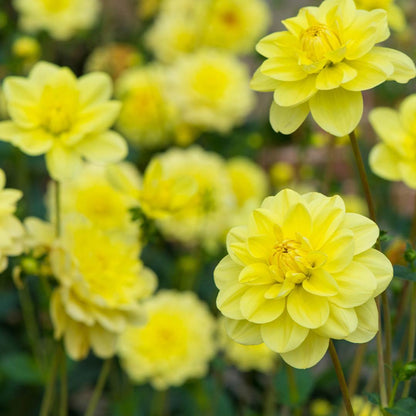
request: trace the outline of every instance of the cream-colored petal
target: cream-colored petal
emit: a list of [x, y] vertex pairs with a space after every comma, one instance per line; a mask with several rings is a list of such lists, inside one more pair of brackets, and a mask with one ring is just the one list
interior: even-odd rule
[[298, 347], [305, 339], [309, 332], [309, 329], [299, 325], [294, 321], [292, 319], [286, 311], [278, 318], [271, 322], [261, 325], [261, 335], [263, 340], [267, 347], [276, 352], [281, 353], [290, 351]]
[[273, 101], [270, 108], [270, 123], [274, 131], [278, 133], [280, 132], [284, 134], [290, 134], [297, 130], [304, 121], [309, 113], [309, 106], [307, 102], [302, 104], [290, 107], [284, 107], [279, 105], [274, 101]]
[[285, 107], [292, 107], [304, 103], [316, 94], [317, 90], [316, 85], [316, 75], [311, 75], [306, 78], [302, 80], [290, 82], [283, 81], [279, 81], [274, 94], [274, 101], [279, 105]]
[[374, 297], [379, 295], [381, 293], [387, 288], [391, 281], [393, 277], [393, 269], [392, 265], [390, 261], [384, 254], [377, 250], [371, 248], [354, 257], [354, 260], [363, 264], [370, 270], [371, 270], [375, 277], [376, 278], [377, 286], [373, 295]]
[[250, 322], [246, 320], [237, 320], [229, 319], [225, 318], [224, 322], [224, 326], [228, 335], [235, 341], [241, 344], [248, 345], [257, 345], [263, 343], [260, 331], [260, 325], [255, 324]]
[[329, 340], [328, 338], [317, 335], [314, 331], [310, 331], [308, 335], [301, 345], [295, 349], [291, 351], [281, 354], [282, 359], [287, 363], [292, 366], [296, 368], [303, 369], [312, 367], [316, 364], [322, 359], [326, 352], [328, 348]]
[[329, 317], [329, 305], [326, 297], [318, 296], [308, 293], [302, 287], [298, 286], [288, 295], [287, 302], [287, 310], [291, 318], [298, 324], [307, 328], [317, 328], [323, 325]]
[[357, 343], [365, 343], [371, 340], [376, 334], [378, 330], [378, 312], [376, 303], [374, 299], [370, 299], [369, 301], [364, 304], [360, 306], [355, 308], [356, 313], [358, 318], [358, 325], [356, 330], [345, 339], [350, 342]]
[[351, 133], [357, 126], [361, 119], [363, 111], [363, 100], [360, 92], [348, 91], [338, 87], [337, 89], [325, 91], [319, 91], [310, 99], [309, 104], [313, 118], [322, 129], [336, 136], [341, 137]]
[[318, 335], [329, 338], [338, 339], [343, 339], [347, 336], [354, 332], [357, 328], [358, 324], [358, 320], [357, 315], [354, 308], [343, 308], [338, 306], [334, 304], [329, 300], [330, 312], [328, 319], [325, 324], [321, 327], [315, 330]]

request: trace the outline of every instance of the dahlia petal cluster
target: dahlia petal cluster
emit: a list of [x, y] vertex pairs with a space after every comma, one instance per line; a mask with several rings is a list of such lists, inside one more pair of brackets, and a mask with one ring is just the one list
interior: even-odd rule
[[64, 180], [74, 177], [80, 170], [83, 157], [94, 163], [107, 163], [119, 161], [127, 155], [127, 146], [125, 140], [118, 134], [109, 130], [117, 118], [120, 108], [120, 102], [110, 100], [112, 89], [111, 77], [103, 73], [92, 73], [77, 79], [69, 68], [63, 68], [47, 62], [39, 62], [33, 68], [27, 78], [12, 76], [6, 78], [4, 82], [4, 93], [8, 110], [11, 120], [0, 122], [0, 139], [10, 142], [29, 155], [46, 155], [46, 162], [49, 173], [55, 180]]
[[387, 288], [393, 274], [391, 263], [382, 253], [372, 248], [377, 239], [379, 232], [377, 225], [369, 219], [358, 214], [346, 213], [344, 204], [340, 196], [328, 197], [318, 193], [299, 194], [286, 188], [275, 196], [266, 198], [260, 208], [253, 211], [247, 226], [234, 227], [227, 236], [227, 256], [219, 263], [214, 272], [215, 282], [219, 290], [217, 301], [218, 308], [227, 319], [225, 324], [228, 334], [236, 341], [246, 345], [264, 343], [272, 350], [280, 354], [287, 363], [297, 368], [308, 368], [317, 363], [327, 351], [329, 339], [344, 339], [356, 343], [363, 343], [372, 339], [378, 330], [378, 313], [374, 298]]
[[15, 215], [17, 201], [21, 199], [22, 193], [20, 190], [5, 188], [6, 182], [6, 176], [3, 170], [0, 168], [0, 273], [6, 269], [8, 262], [7, 256], [15, 256], [21, 254], [23, 247], [23, 243], [24, 229], [22, 225]]
[[369, 161], [371, 169], [379, 176], [385, 179], [393, 181], [402, 181], [411, 188], [416, 189], [416, 98], [416, 94], [412, 94], [405, 99], [400, 105], [398, 110], [385, 107], [376, 108], [371, 111], [369, 115], [369, 119], [372, 126], [381, 140], [370, 152]]
[[257, 51], [267, 58], [254, 75], [251, 84], [252, 88], [259, 91], [274, 91], [273, 101], [270, 111], [270, 122], [275, 131], [290, 134], [298, 128], [310, 112], [319, 127], [336, 136], [344, 136], [353, 131], [360, 121], [363, 111], [363, 101], [361, 91], [371, 89], [387, 80], [405, 83], [416, 75], [415, 65], [409, 57], [399, 51], [376, 45], [389, 37], [386, 11], [379, 9], [369, 11], [357, 10], [354, 0], [324, 0], [319, 7], [306, 7], [301, 9], [297, 16], [282, 21], [287, 30], [270, 34], [257, 43]]
[[145, 302], [144, 306], [148, 317], [147, 323], [140, 328], [130, 327], [121, 335], [118, 344], [118, 352], [123, 367], [132, 380], [138, 383], [149, 381], [155, 389], [163, 390], [173, 386], [181, 385], [190, 378], [201, 378], [207, 373], [209, 361], [214, 355], [216, 349], [214, 335], [216, 327], [215, 322], [206, 305], [192, 292], [179, 292], [172, 290], [163, 290]]
[[42, 30], [46, 30], [52, 37], [58, 40], [67, 40], [82, 30], [89, 29], [97, 20], [100, 10], [100, 2], [97, 0], [13, 0], [13, 4], [19, 14], [19, 25], [24, 31], [32, 33]]

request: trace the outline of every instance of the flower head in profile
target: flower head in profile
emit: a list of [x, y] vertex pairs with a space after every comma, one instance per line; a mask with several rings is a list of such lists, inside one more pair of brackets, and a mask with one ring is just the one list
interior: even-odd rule
[[324, 355], [328, 347], [329, 339], [345, 339], [351, 342], [362, 343], [371, 340], [378, 330], [378, 313], [374, 298], [385, 289], [391, 280], [393, 273], [391, 263], [383, 254], [372, 248], [377, 239], [379, 232], [377, 225], [367, 218], [355, 213], [346, 213], [344, 204], [340, 196], [328, 197], [314, 192], [301, 195], [288, 189], [280, 192], [275, 196], [266, 198], [260, 208], [253, 211], [247, 226], [234, 227], [228, 234], [227, 243], [228, 254], [219, 264], [214, 272], [215, 282], [219, 290], [217, 306], [226, 318], [226, 331], [235, 340], [243, 344], [259, 344], [263, 342], [272, 350], [279, 353], [287, 363], [297, 368], [308, 368], [317, 363]]
[[122, 366], [133, 381], [140, 383], [149, 381], [154, 388], [161, 390], [181, 385], [190, 378], [201, 378], [206, 374], [209, 362], [216, 350], [214, 337], [215, 327], [215, 322], [206, 305], [191, 292], [181, 292], [164, 290], [148, 300], [144, 304], [148, 319], [147, 323], [140, 328], [130, 327], [123, 332], [118, 343], [118, 353], [121, 359]]
[[416, 147], [416, 94], [412, 94], [403, 100], [398, 110], [385, 107], [376, 108], [371, 111], [369, 115], [369, 119], [372, 126], [381, 140], [370, 152], [369, 160], [370, 166], [374, 173], [385, 179], [393, 181], [402, 181], [411, 188], [416, 189], [416, 155], [415, 151]]
[[89, 28], [96, 22], [100, 9], [100, 2], [97, 0], [13, 0], [13, 4], [20, 15], [19, 20], [19, 24], [23, 30], [32, 33], [41, 30], [46, 30], [50, 36], [59, 40], [67, 40], [78, 32]]
[[56, 339], [63, 338], [66, 351], [71, 358], [78, 360], [85, 358], [91, 348], [97, 356], [104, 358], [114, 355], [118, 335], [129, 325], [142, 325], [145, 321], [145, 313], [139, 301], [147, 297], [155, 290], [156, 278], [150, 270], [143, 267], [139, 259], [139, 245], [104, 233], [96, 227], [75, 219], [65, 226], [61, 237], [55, 242], [50, 254], [50, 260], [53, 273], [60, 285], [54, 290], [51, 300], [51, 314]]
[[282, 22], [287, 30], [268, 35], [257, 44], [257, 51], [267, 58], [254, 75], [251, 84], [252, 88], [259, 91], [274, 91], [273, 101], [270, 111], [270, 122], [275, 131], [289, 134], [296, 130], [306, 118], [309, 112], [320, 127], [336, 136], [343, 136], [353, 131], [360, 121], [363, 110], [363, 100], [361, 91], [370, 89], [388, 80], [394, 80], [404, 84], [416, 75], [415, 65], [411, 59], [401, 52], [376, 45], [389, 37], [386, 11], [379, 9], [368, 11], [357, 9], [353, 0], [324, 0], [319, 7], [306, 7], [301, 9], [296, 17], [287, 19]]
[[46, 155], [46, 162], [49, 173], [55, 180], [63, 180], [72, 178], [79, 172], [83, 158], [95, 163], [106, 163], [119, 161], [127, 155], [127, 145], [122, 137], [109, 129], [117, 118], [120, 108], [120, 102], [110, 100], [112, 85], [110, 77], [103, 73], [92, 73], [77, 79], [69, 68], [62, 68], [46, 62], [39, 62], [33, 68], [27, 78], [11, 76], [4, 80], [4, 91], [7, 107], [11, 120], [0, 122], [0, 139], [10, 142], [29, 155]]
[[6, 182], [6, 176], [3, 170], [0, 168], [0, 273], [6, 269], [8, 263], [7, 256], [15, 256], [21, 254], [23, 247], [23, 243], [24, 229], [22, 225], [15, 215], [17, 201], [22, 198], [22, 192], [18, 190], [5, 188]]

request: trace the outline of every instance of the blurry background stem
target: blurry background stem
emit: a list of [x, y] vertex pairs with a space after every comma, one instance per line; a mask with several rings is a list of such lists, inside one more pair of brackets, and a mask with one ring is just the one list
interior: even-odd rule
[[67, 416], [68, 410], [68, 394], [67, 371], [67, 367], [66, 356], [64, 348], [61, 342], [59, 347], [61, 351], [60, 368], [60, 399], [59, 416]]
[[289, 365], [286, 365], [287, 376], [288, 380], [289, 387], [290, 401], [294, 406], [293, 411], [293, 416], [301, 416], [302, 412], [302, 410], [298, 407], [299, 399], [300, 395], [297, 387], [294, 369]]
[[46, 387], [41, 405], [40, 416], [47, 416], [49, 415], [53, 405], [54, 394], [55, 390], [55, 382], [56, 380], [59, 361], [60, 352], [60, 348], [56, 348], [49, 373], [48, 381]]
[[[391, 371], [392, 367], [391, 356], [391, 345], [387, 346], [386, 349], [388, 361], [385, 361], [384, 357], [381, 322], [380, 315], [381, 310], [380, 303], [380, 297], [377, 298], [377, 303], [379, 315], [379, 330], [377, 334], [377, 350], [378, 364], [379, 380], [380, 398], [383, 406], [387, 406], [387, 396], [386, 385], [385, 368], [388, 368], [388, 379], [387, 388], [391, 391]], [[349, 135], [351, 145], [354, 155], [360, 178], [367, 204], [370, 218], [376, 223], [376, 217], [373, 199], [371, 193], [364, 164], [354, 130]], [[390, 323], [389, 309], [387, 302], [387, 296], [383, 297], [382, 298], [384, 310], [384, 319]], [[390, 342], [391, 344], [391, 333], [386, 336], [386, 345]], [[381, 248], [379, 242], [377, 241], [375, 246], [379, 251]], [[391, 329], [391, 325], [388, 324], [386, 329]]]

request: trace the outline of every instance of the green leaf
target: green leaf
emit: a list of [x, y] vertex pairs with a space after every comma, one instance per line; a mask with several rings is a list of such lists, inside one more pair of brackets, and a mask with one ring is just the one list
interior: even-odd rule
[[412, 271], [407, 267], [399, 265], [395, 265], [394, 268], [394, 276], [401, 279], [411, 281], [416, 281], [416, 273]]
[[379, 406], [381, 402], [380, 399], [379, 395], [376, 393], [369, 393], [367, 396], [368, 399], [371, 403], [376, 405]]
[[42, 385], [44, 381], [42, 374], [32, 357], [25, 353], [12, 353], [3, 356], [0, 360], [0, 372], [2, 372], [5, 377], [19, 384], [34, 385]]
[[416, 415], [416, 400], [414, 399], [409, 397], [409, 398], [402, 399], [397, 402], [392, 408], [386, 408], [385, 410], [387, 411], [389, 415], [396, 416], [412, 416]]
[[282, 371], [279, 371], [275, 378], [275, 385], [277, 396], [277, 402], [293, 407], [303, 405], [307, 401], [311, 394], [314, 386], [314, 379], [309, 370], [303, 370], [293, 369], [296, 388], [296, 393], [290, 390], [290, 386], [286, 370]]

